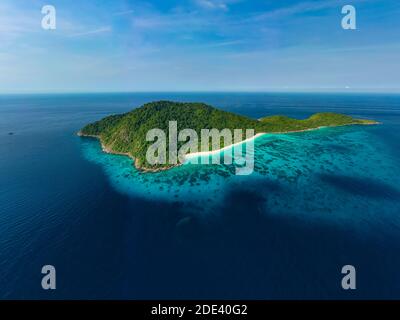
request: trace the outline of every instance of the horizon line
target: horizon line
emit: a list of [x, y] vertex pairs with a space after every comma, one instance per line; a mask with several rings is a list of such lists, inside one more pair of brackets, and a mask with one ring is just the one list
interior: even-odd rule
[[9, 92], [0, 92], [0, 96], [11, 95], [68, 95], [91, 94], [163, 94], [169, 94], [212, 93], [216, 94], [221, 93], [228, 93], [233, 94], [238, 93], [243, 94], [248, 93], [271, 94], [276, 93], [299, 94], [303, 93], [306, 94], [330, 94], [334, 93], [339, 94], [400, 94], [400, 89], [387, 90], [375, 89], [363, 89], [353, 90], [345, 89], [347, 90], [330, 89], [290, 90], [279, 90], [267, 89], [265, 90], [184, 90], [180, 91], [174, 90], [154, 90], [126, 91], [122, 90], [98, 91], [46, 91], [31, 91]]

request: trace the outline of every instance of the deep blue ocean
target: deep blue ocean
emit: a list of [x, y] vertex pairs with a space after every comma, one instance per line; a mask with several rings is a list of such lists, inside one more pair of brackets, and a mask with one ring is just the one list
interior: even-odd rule
[[[147, 93], [139, 94], [11, 95], [0, 96], [0, 299], [176, 299], [312, 299], [367, 299], [400, 298], [400, 95], [334, 94], [280, 94], [198, 93], [188, 94]], [[279, 114], [303, 119], [316, 112], [330, 111], [381, 121], [381, 125], [328, 128], [310, 132], [262, 136], [255, 141], [255, 172], [249, 176], [235, 176], [230, 167], [222, 165], [199, 166], [186, 165], [156, 174], [144, 174], [137, 171], [129, 158], [103, 153], [97, 140], [77, 137], [76, 132], [86, 124], [108, 115], [125, 112], [148, 102], [162, 99], [204, 102], [223, 109], [255, 118]], [[50, 264], [57, 268], [57, 290], [47, 292], [41, 288], [41, 267]], [[353, 265], [357, 272], [357, 290], [344, 291], [341, 286], [343, 265]]]

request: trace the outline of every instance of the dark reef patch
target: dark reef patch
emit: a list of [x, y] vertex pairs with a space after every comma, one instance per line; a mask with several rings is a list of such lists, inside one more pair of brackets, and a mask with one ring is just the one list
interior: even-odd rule
[[355, 195], [373, 198], [383, 198], [395, 200], [400, 198], [400, 193], [397, 189], [383, 182], [373, 179], [366, 177], [363, 178], [359, 177], [353, 177], [344, 175], [330, 174], [320, 174], [319, 177], [323, 182], [327, 183], [336, 188], [349, 193]]

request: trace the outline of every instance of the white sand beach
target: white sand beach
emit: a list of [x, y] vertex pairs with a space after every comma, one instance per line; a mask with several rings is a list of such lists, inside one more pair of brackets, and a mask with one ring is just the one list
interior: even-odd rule
[[225, 147], [220, 149], [209, 151], [198, 152], [186, 154], [185, 157], [186, 160], [192, 159], [196, 157], [198, 157], [212, 155], [218, 154], [223, 151], [228, 150], [235, 147], [248, 142], [254, 140], [259, 137], [266, 134], [267, 133], [258, 133], [252, 137], [231, 145]]

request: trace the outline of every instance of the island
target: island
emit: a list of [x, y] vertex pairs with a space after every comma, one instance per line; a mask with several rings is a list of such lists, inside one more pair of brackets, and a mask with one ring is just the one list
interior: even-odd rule
[[[255, 137], [269, 133], [284, 133], [299, 132], [318, 129], [324, 127], [332, 127], [350, 125], [367, 125], [378, 124], [378, 122], [371, 120], [355, 119], [351, 116], [328, 112], [315, 114], [308, 118], [299, 120], [280, 115], [264, 117], [258, 120], [218, 109], [203, 103], [189, 103], [166, 101], [159, 101], [146, 104], [127, 113], [118, 115], [112, 115], [83, 127], [78, 133], [79, 136], [99, 139], [104, 152], [128, 156], [132, 158], [137, 169], [146, 172], [153, 172], [170, 169], [176, 165], [168, 164], [149, 164], [145, 157], [150, 146], [154, 143], [146, 140], [147, 133], [151, 130], [157, 128], [165, 131], [168, 139], [169, 125], [171, 121], [176, 122], [178, 131], [189, 128], [200, 134], [201, 129], [215, 129], [219, 130], [228, 129], [233, 130], [241, 129], [245, 133], [247, 129], [254, 129]], [[218, 149], [229, 147], [222, 138]], [[177, 143], [178, 147], [186, 143], [181, 141]], [[210, 152], [215, 152], [216, 150], [210, 148]], [[243, 140], [247, 139], [243, 135]]]

